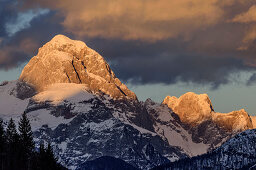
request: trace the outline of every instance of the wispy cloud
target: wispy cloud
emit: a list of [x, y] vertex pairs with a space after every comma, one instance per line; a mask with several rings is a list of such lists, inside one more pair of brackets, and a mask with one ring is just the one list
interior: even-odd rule
[[30, 22], [35, 18], [41, 15], [44, 15], [50, 12], [49, 11], [48, 9], [33, 9], [24, 12], [20, 12], [18, 13], [16, 18], [12, 19], [5, 23], [5, 29], [8, 35], [8, 36], [12, 36], [16, 33], [26, 28], [30, 27]]

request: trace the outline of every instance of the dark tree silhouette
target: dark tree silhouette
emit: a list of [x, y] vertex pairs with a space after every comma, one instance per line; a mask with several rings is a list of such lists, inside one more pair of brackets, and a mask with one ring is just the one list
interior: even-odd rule
[[12, 118], [11, 118], [8, 124], [6, 132], [7, 150], [7, 160], [8, 158], [7, 165], [8, 169], [12, 170], [13, 169], [20, 169], [22, 166], [20, 154], [20, 139], [16, 129], [16, 126]]
[[0, 170], [18, 170], [16, 169], [23, 170], [65, 170], [65, 168], [57, 162], [57, 160], [54, 155], [51, 145], [49, 143], [46, 149], [43, 144], [40, 145], [39, 152], [36, 151], [35, 146], [33, 139], [33, 135], [30, 124], [29, 120], [24, 112], [19, 122], [19, 133], [17, 132], [15, 123], [11, 118], [7, 125], [6, 132], [2, 121], [0, 118]]
[[38, 155], [37, 164], [36, 168], [34, 169], [41, 170], [60, 170], [65, 169], [65, 168], [61, 166], [61, 165], [57, 163], [57, 160], [54, 155], [51, 145], [48, 142], [48, 145], [46, 149], [43, 143], [41, 143], [40, 146]]
[[2, 170], [5, 166], [6, 160], [6, 158], [5, 160], [6, 156], [6, 139], [5, 132], [2, 119], [0, 119], [0, 166]]
[[29, 120], [27, 117], [26, 113], [24, 112], [19, 122], [19, 126], [20, 142], [22, 148], [21, 153], [24, 164], [23, 163], [23, 168], [26, 169], [31, 169], [31, 158], [33, 155], [34, 146], [35, 146], [33, 139], [33, 132], [32, 132]]

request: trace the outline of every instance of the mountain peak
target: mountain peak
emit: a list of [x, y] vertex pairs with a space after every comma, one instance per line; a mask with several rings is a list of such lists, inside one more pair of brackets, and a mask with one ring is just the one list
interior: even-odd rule
[[196, 94], [193, 92], [188, 92], [178, 98], [174, 96], [171, 96], [173, 97], [168, 96], [164, 99], [163, 104], [166, 104], [170, 108], [176, 113], [178, 114], [182, 122], [186, 123], [187, 124], [198, 124], [205, 120], [210, 118], [213, 110], [212, 104], [207, 94]]
[[77, 51], [82, 50], [84, 48], [88, 48], [86, 44], [84, 42], [77, 40], [73, 40], [66, 36], [61, 34], [59, 34], [55, 36], [47, 43], [55, 45], [57, 47], [59, 47], [65, 45], [69, 45], [75, 47]]
[[253, 121], [252, 119], [244, 109], [240, 109], [242, 110], [233, 111], [229, 113], [215, 113], [212, 118], [214, 122], [215, 122], [220, 126], [224, 127], [229, 130], [236, 131], [241, 131], [254, 128], [253, 127]]
[[221, 127], [231, 131], [239, 131], [249, 129], [255, 127], [255, 119], [249, 116], [247, 112], [243, 109], [237, 111], [233, 111], [229, 113], [219, 113], [214, 111], [211, 101], [208, 95], [206, 94], [197, 94], [192, 92], [188, 92], [178, 98], [174, 96], [170, 97], [171, 96], [167, 96], [162, 103], [165, 104], [175, 112], [180, 118], [183, 123], [187, 124], [192, 126], [197, 125], [204, 121], [208, 120], [212, 121]]
[[19, 79], [28, 83], [34, 86], [37, 91], [43, 91], [49, 86], [56, 83], [69, 83], [84, 84], [88, 85], [90, 90], [96, 93], [103, 93], [109, 95], [115, 99], [120, 98], [137, 99], [136, 95], [125, 86], [115, 75], [107, 63], [102, 56], [92, 49], [88, 47], [85, 43], [81, 41], [73, 40], [63, 35], [56, 35], [53, 39], [40, 48], [38, 54], [32, 58], [29, 62], [24, 68], [21, 74]]

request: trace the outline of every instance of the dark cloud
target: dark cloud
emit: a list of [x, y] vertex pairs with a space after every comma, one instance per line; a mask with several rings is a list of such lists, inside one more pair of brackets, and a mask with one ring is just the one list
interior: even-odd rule
[[62, 19], [57, 17], [54, 12], [49, 13], [49, 14], [39, 17], [36, 18], [31, 21], [31, 26], [30, 27], [25, 29], [18, 32], [12, 37], [8, 37], [6, 33], [3, 37], [2, 43], [0, 45], [0, 70], [2, 69], [7, 70], [16, 67], [20, 64], [27, 61], [34, 55], [35, 55], [39, 47], [40, 47], [45, 43], [50, 40], [53, 36], [63, 31], [62, 30], [62, 29], [59, 23], [60, 23]]
[[215, 51], [211, 52], [208, 51], [208, 55], [205, 55], [207, 52], [202, 50], [201, 54], [197, 51], [192, 53], [190, 49], [191, 44], [178, 40], [168, 40], [155, 43], [149, 43], [134, 41], [102, 40], [95, 39], [93, 40], [87, 41], [89, 46], [100, 52], [111, 64], [111, 66], [118, 77], [125, 81], [130, 81], [134, 84], [145, 84], [160, 83], [169, 84], [176, 83], [177, 81], [198, 83], [211, 85], [212, 88], [216, 88], [220, 85], [229, 83], [231, 81], [230, 76], [233, 73], [238, 73], [241, 71], [246, 71], [253, 70], [254, 67], [246, 65], [243, 59], [235, 56], [236, 54], [230, 50], [229, 53], [217, 54]]
[[250, 86], [256, 84], [256, 73], [253, 73], [247, 82], [247, 85]]
[[15, 4], [15, 1], [0, 1], [0, 37], [4, 37], [8, 35], [7, 34], [4, 26], [7, 21], [8, 23], [8, 20], [17, 16], [17, 8]]
[[[238, 73], [242, 71], [253, 71], [256, 67], [255, 56], [256, 42], [255, 44], [256, 34], [254, 30], [255, 24], [253, 19], [249, 22], [243, 22], [244, 17], [236, 17], [239, 16], [251, 16], [245, 15], [256, 1], [252, 0], [246, 2], [230, 0], [229, 1], [211, 0], [207, 1], [203, 0], [187, 0], [173, 1], [167, 0], [153, 1], [149, 0], [145, 5], [141, 1], [135, 0], [124, 2], [120, 0], [110, 2], [99, 0], [92, 1], [42, 0], [23, 0], [23, 9], [5, 1], [6, 8], [0, 6], [0, 38], [4, 38], [0, 46], [0, 69], [7, 69], [12, 68], [29, 59], [36, 54], [38, 48], [51, 39], [54, 35], [62, 33], [72, 38], [83, 40], [87, 45], [100, 53], [110, 64], [117, 76], [124, 81], [130, 81], [135, 84], [147, 84], [158, 83], [171, 84], [180, 81], [211, 85], [212, 88], [216, 88], [223, 84], [226, 84], [232, 81], [230, 75], [234, 73]], [[18, 32], [12, 37], [8, 37], [3, 26], [9, 19], [17, 17], [17, 14], [20, 10], [25, 11], [36, 8], [47, 8], [52, 9], [50, 13], [46, 15], [37, 17], [30, 22], [30, 27]], [[254, 82], [254, 77], [252, 76], [250, 82]]]

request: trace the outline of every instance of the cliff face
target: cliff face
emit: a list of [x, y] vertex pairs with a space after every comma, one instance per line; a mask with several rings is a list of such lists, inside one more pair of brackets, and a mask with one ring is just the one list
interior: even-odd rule
[[250, 116], [250, 117], [252, 121], [253, 128], [256, 129], [256, 116]]
[[69, 83], [84, 84], [88, 85], [89, 89], [95, 93], [102, 92], [111, 96], [116, 99], [122, 98], [126, 98], [135, 100], [137, 99], [136, 95], [125, 86], [115, 75], [101, 55], [87, 46], [84, 42], [69, 39], [63, 35], [57, 35], [49, 42], [39, 49], [39, 51], [37, 55], [33, 57], [25, 67], [20, 76], [20, 80], [24, 81], [34, 86], [37, 91], [42, 91], [50, 85], [57, 83]]
[[216, 122], [219, 126], [224, 127], [229, 130], [236, 131], [243, 131], [248, 129], [252, 129], [253, 128], [253, 124], [251, 119], [247, 112], [243, 109], [237, 111], [233, 111], [229, 113], [215, 113], [212, 118], [214, 122]]
[[172, 97], [168, 96], [164, 99], [163, 104], [165, 104], [174, 111], [174, 112], [178, 114], [182, 122], [188, 124], [195, 125], [200, 123], [203, 121], [211, 119], [213, 111], [212, 105], [208, 95], [204, 94], [197, 95], [197, 94], [190, 92], [189, 92], [179, 97], [181, 98]]
[[251, 118], [245, 110], [233, 111], [229, 113], [220, 113], [214, 112], [214, 110], [211, 101], [208, 96], [207, 94], [202, 94], [198, 95], [194, 93], [190, 92], [189, 92], [178, 98], [168, 96], [164, 99], [163, 104], [165, 104], [170, 108], [179, 116], [181, 121], [186, 124], [193, 127], [196, 126], [205, 121], [209, 121], [213, 122], [218, 125], [218, 126], [230, 131], [242, 131], [248, 129], [252, 129], [253, 127], [253, 123]]

